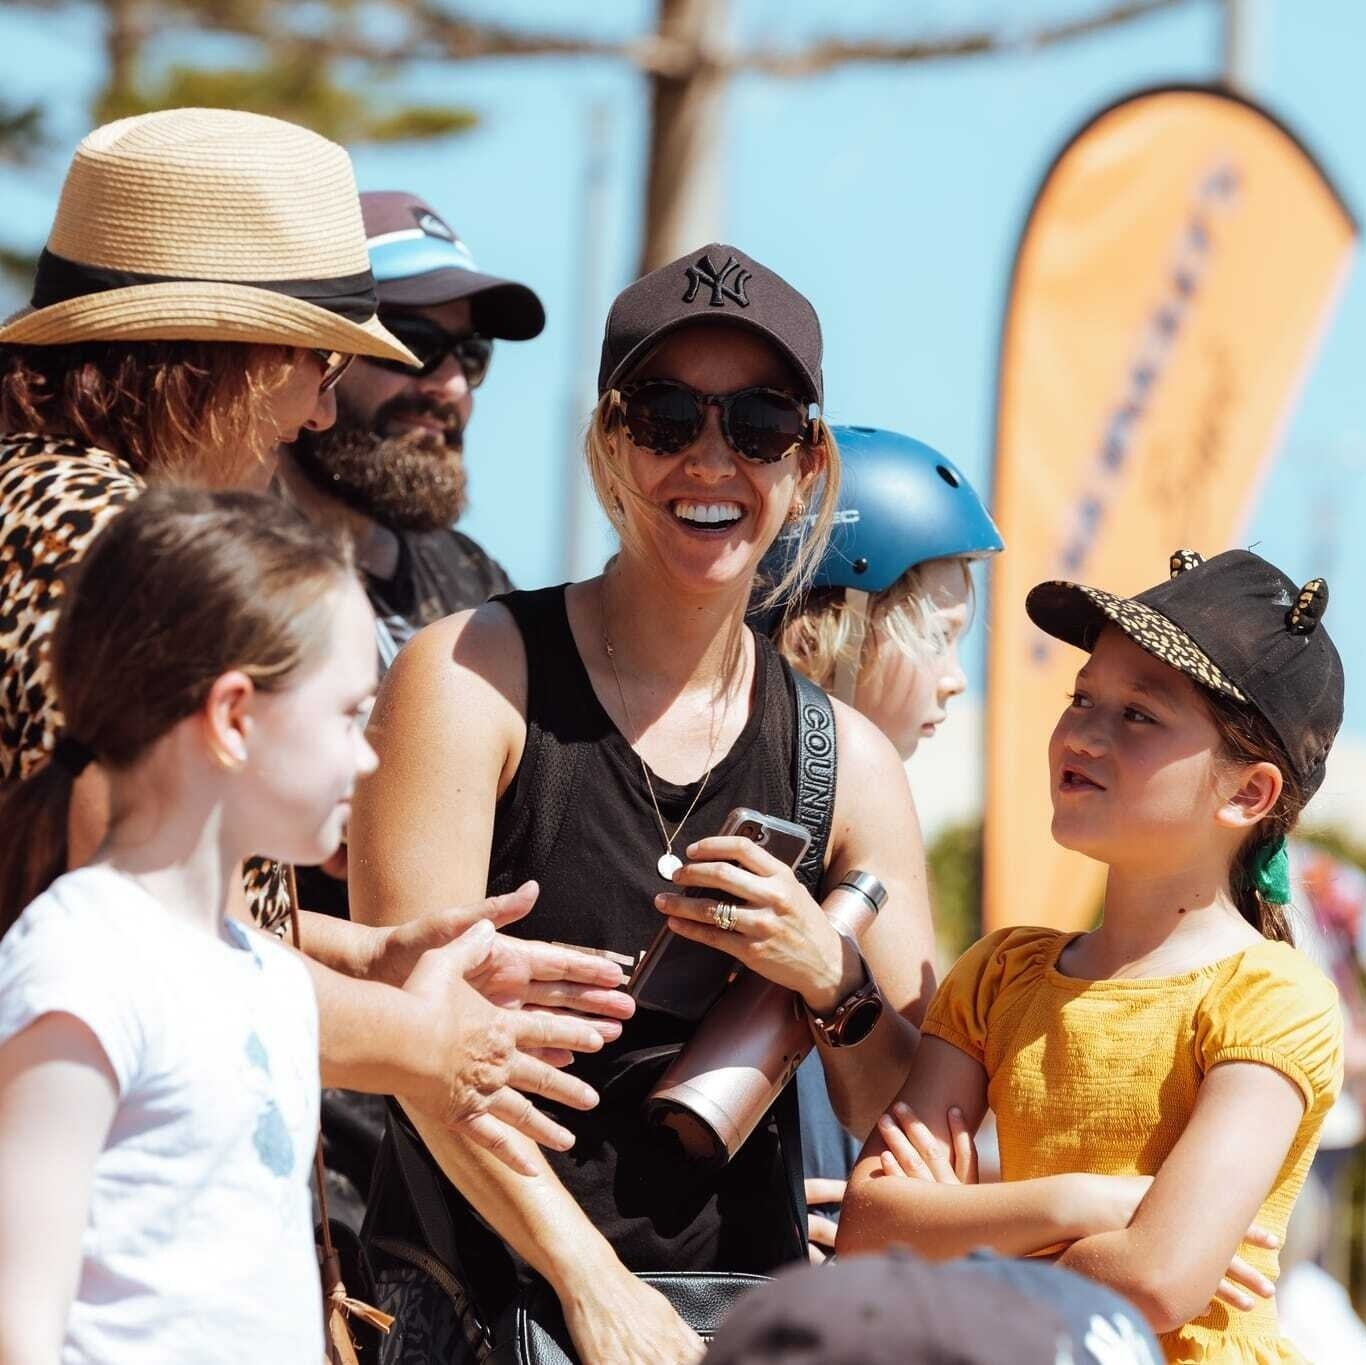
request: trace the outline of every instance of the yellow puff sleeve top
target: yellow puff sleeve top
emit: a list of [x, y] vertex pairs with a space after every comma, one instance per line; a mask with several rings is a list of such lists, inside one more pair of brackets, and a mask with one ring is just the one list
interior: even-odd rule
[[[1256, 1221], [1282, 1236], [1316, 1148], [1320, 1127], [1343, 1082], [1342, 1026], [1336, 988], [1308, 959], [1287, 943], [1264, 941], [1192, 972], [1166, 978], [1092, 981], [1064, 976], [1055, 965], [1071, 935], [1036, 927], [996, 931], [969, 949], [946, 977], [929, 1008], [922, 1032], [941, 1038], [980, 1062], [987, 1073], [989, 1102], [998, 1122], [1003, 1180], [1076, 1172], [1155, 1175], [1190, 1120], [1200, 1082], [1220, 1062], [1251, 1061], [1272, 1067], [1294, 1082], [1306, 1105], [1294, 1142]], [[1169, 1362], [1296, 1362], [1302, 1358], [1279, 1334], [1273, 1302], [1244, 1313], [1216, 1302], [1206, 1314], [1161, 1339]], [[1273, 1281], [1278, 1275], [1277, 1253], [1244, 1246], [1240, 1253]]]

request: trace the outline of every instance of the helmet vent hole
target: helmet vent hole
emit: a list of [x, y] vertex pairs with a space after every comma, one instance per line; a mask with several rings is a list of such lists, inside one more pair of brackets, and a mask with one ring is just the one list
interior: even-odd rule
[[961, 481], [957, 473], [945, 465], [941, 464], [936, 466], [936, 471], [941, 479], [951, 487], [958, 488]]

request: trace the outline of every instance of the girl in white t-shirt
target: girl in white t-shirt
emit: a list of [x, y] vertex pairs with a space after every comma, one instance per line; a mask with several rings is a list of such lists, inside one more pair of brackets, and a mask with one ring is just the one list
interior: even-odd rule
[[[227, 917], [239, 864], [248, 853], [316, 864], [337, 848], [354, 782], [377, 762], [362, 732], [376, 680], [372, 614], [345, 551], [280, 504], [248, 493], [148, 492], [100, 533], [72, 585], [52, 641], [51, 668], [68, 729], [49, 765], [5, 796], [0, 818], [0, 990], [0, 1361], [317, 1363], [324, 1345], [308, 1183], [318, 1124], [319, 1083], [316, 1008], [306, 971], [284, 947]], [[61, 876], [73, 779], [93, 757], [112, 777], [110, 833], [93, 863]]]

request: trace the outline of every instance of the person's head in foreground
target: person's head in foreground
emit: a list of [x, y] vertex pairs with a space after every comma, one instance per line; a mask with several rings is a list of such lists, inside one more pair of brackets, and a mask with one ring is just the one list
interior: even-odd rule
[[66, 727], [52, 761], [5, 792], [2, 821], [11, 834], [0, 851], [0, 924], [6, 925], [67, 866], [66, 830], [73, 783], [86, 764], [96, 760], [111, 780], [111, 813], [106, 848], [136, 846], [178, 826], [190, 842], [215, 837], [227, 857], [261, 853], [290, 862], [314, 863], [336, 850], [355, 782], [377, 762], [363, 735], [363, 718], [376, 684], [372, 613], [344, 550], [288, 507], [256, 493], [150, 491], [112, 520], [91, 547], [67, 593], [53, 642], [51, 668]]
[[1034, 587], [1026, 602], [1030, 617], [1042, 630], [1088, 652], [1069, 705], [1055, 727], [1049, 749], [1054, 838], [1063, 846], [1130, 873], [1164, 864], [1204, 870], [1226, 890], [1243, 917], [1269, 939], [1291, 938], [1283, 907], [1289, 898], [1285, 840], [1324, 775], [1326, 761], [1343, 716], [1344, 675], [1338, 652], [1321, 622], [1329, 597], [1322, 578], [1300, 586], [1249, 550], [1231, 550], [1207, 560], [1185, 549], [1172, 556], [1170, 578], [1130, 599], [1073, 583], [1051, 582]]
[[744, 602], [763, 554], [788, 522], [803, 526], [802, 542], [774, 599], [804, 580], [820, 557], [838, 499], [839, 469], [836, 447], [818, 411], [823, 398], [820, 325], [811, 304], [786, 281], [732, 246], [713, 244], [642, 277], [617, 296], [607, 320], [598, 381], [599, 398], [586, 438], [588, 466], [598, 497], [621, 541], [621, 567], [661, 577], [681, 594], [711, 595], [721, 590]]
[[529, 340], [541, 334], [545, 314], [536, 293], [524, 285], [480, 272], [468, 247], [428, 204], [410, 193], [383, 191], [360, 195], [369, 253], [378, 293], [380, 322], [418, 358], [419, 369], [391, 357], [359, 357], [337, 387], [337, 422], [328, 432], [305, 430], [291, 453], [292, 462], [316, 489], [392, 530], [430, 531], [456, 523], [467, 503], [463, 437], [473, 414], [474, 393], [487, 375], [496, 340]]
[[415, 357], [381, 325], [350, 162], [345, 150], [305, 129], [271, 118], [231, 110], [177, 109], [119, 120], [88, 133], [74, 153], [28, 307], [0, 326], [0, 428], [69, 440], [108, 451], [143, 476], [151, 474], [219, 486], [266, 485], [273, 471], [275, 447], [334, 420], [333, 386], [356, 354], [411, 364]]
[[901, 1251], [788, 1271], [742, 1300], [724, 1322], [704, 1360], [708, 1365], [1090, 1365], [1156, 1365], [1161, 1355], [1142, 1320], [1120, 1297], [1073, 1274], [1047, 1265], [1019, 1266], [993, 1260], [930, 1264]]
[[[904, 760], [944, 721], [950, 700], [967, 687], [958, 652], [973, 609], [970, 561], [1001, 551], [1002, 542], [990, 515], [964, 476], [946, 456], [912, 437], [868, 427], [834, 427], [841, 460], [841, 494], [830, 541], [804, 593], [791, 602], [772, 630], [776, 643], [791, 664], [834, 695], [856, 707], [889, 737]], [[766, 576], [779, 577], [786, 562], [786, 535], [770, 553]]]

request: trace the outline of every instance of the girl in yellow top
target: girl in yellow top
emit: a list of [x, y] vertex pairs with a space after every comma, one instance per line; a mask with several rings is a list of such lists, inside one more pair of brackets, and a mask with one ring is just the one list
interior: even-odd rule
[[[961, 958], [938, 991], [923, 1025], [924, 1037], [899, 1102], [868, 1141], [849, 1188], [837, 1247], [844, 1255], [904, 1242], [937, 1259], [986, 1245], [1007, 1256], [1061, 1251], [1061, 1262], [1130, 1296], [1155, 1326], [1169, 1361], [1278, 1362], [1302, 1359], [1278, 1333], [1273, 1298], [1277, 1247], [1342, 1077], [1341, 1027], [1335, 987], [1292, 947], [1283, 908], [1289, 897], [1283, 840], [1318, 785], [1343, 712], [1342, 662], [1319, 620], [1328, 597], [1321, 579], [1301, 588], [1253, 553], [1233, 550], [1205, 562], [1188, 550], [1173, 556], [1171, 579], [1129, 600], [1077, 584], [1045, 583], [1031, 591], [1026, 610], [1044, 631], [1090, 652], [1048, 747], [1055, 839], [1109, 866], [1103, 921], [1089, 934], [1016, 927], [986, 937]], [[989, 1105], [998, 1117], [1003, 1183], [976, 1185], [971, 1138]]]

